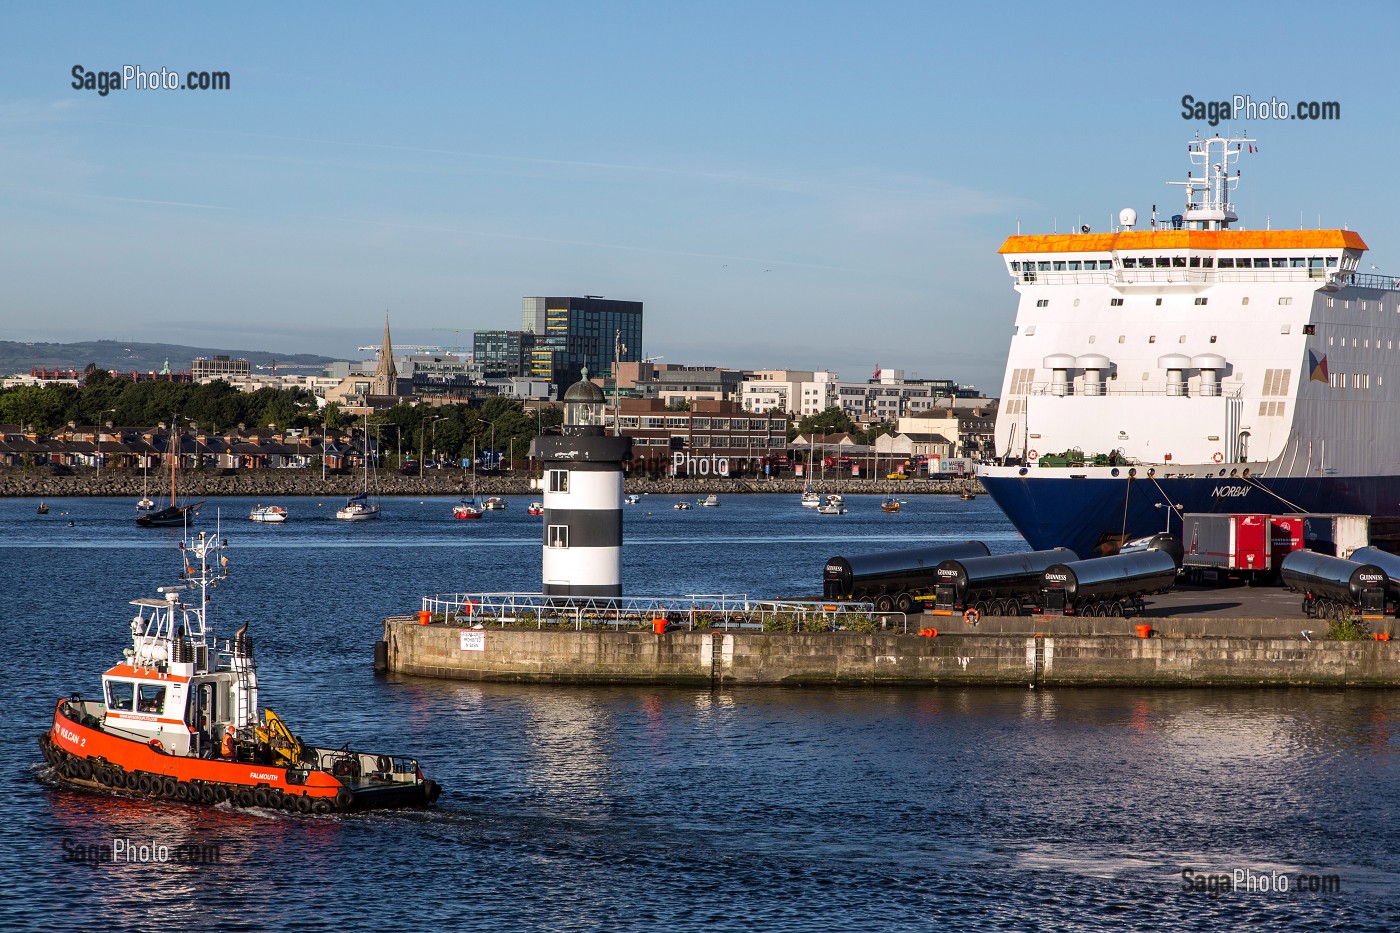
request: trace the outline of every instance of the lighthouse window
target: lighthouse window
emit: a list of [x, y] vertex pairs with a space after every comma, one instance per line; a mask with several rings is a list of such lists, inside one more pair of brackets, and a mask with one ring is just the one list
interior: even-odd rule
[[568, 472], [564, 470], [549, 470], [549, 491], [557, 493], [568, 493]]
[[166, 689], [165, 685], [155, 685], [143, 684], [139, 686], [138, 699], [138, 712], [160, 715], [164, 712]]
[[108, 710], [132, 711], [134, 704], [134, 683], [127, 681], [114, 681], [107, 681], [107, 706]]
[[549, 525], [547, 531], [547, 546], [551, 548], [568, 548], [568, 525]]

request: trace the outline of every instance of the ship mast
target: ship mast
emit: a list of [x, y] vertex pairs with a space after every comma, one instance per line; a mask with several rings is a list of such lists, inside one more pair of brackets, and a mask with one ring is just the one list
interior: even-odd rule
[[1188, 153], [1192, 163], [1201, 169], [1199, 176], [1193, 171], [1189, 172], [1186, 181], [1167, 182], [1167, 184], [1184, 186], [1186, 190], [1186, 202], [1181, 221], [1185, 229], [1202, 230], [1223, 230], [1239, 219], [1229, 195], [1239, 185], [1241, 174], [1239, 168], [1231, 175], [1230, 168], [1240, 157], [1246, 145], [1253, 151], [1255, 140], [1244, 136], [1234, 137], [1218, 136], [1206, 139], [1195, 138], [1188, 143]]

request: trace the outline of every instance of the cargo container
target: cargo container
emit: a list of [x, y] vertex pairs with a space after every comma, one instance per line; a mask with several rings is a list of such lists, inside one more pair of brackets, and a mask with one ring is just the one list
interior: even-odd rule
[[1348, 559], [1356, 549], [1369, 546], [1369, 515], [1326, 513], [1302, 513], [1294, 517], [1303, 519], [1304, 547], [1315, 552]]
[[1213, 582], [1228, 578], [1244, 579], [1252, 584], [1274, 577], [1277, 567], [1273, 543], [1273, 525], [1269, 514], [1186, 513], [1183, 517], [1183, 566], [1188, 582]]

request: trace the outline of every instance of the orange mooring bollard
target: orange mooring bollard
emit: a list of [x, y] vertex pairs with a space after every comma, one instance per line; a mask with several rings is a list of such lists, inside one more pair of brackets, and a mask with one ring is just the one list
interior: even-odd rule
[[423, 625], [427, 625], [430, 623], [432, 615], [431, 611], [427, 610], [419, 610], [418, 615], [419, 623]]
[[1139, 624], [1135, 626], [1138, 637], [1145, 639], [1150, 637], [1152, 629], [1151, 624]]
[[652, 621], [654, 633], [658, 635], [665, 633], [668, 624], [666, 618], [654, 618]]
[[1388, 642], [1391, 638], [1390, 633], [1386, 632], [1378, 632], [1373, 635], [1375, 641]]

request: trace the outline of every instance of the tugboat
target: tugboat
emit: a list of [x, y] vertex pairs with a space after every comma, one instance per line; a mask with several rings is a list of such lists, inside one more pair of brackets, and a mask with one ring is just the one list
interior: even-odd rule
[[544, 514], [543, 502], [531, 502], [527, 508], [527, 514], [534, 516], [540, 516]]
[[78, 693], [57, 702], [51, 729], [39, 736], [40, 751], [63, 784], [133, 795], [209, 805], [227, 801], [234, 807], [257, 807], [320, 814], [392, 807], [422, 807], [434, 803], [442, 788], [424, 775], [414, 758], [307, 745], [271, 710], [260, 711], [253, 645], [244, 623], [230, 639], [218, 639], [206, 625], [209, 590], [227, 577], [226, 543], [200, 532], [197, 539], [180, 545], [186, 561], [182, 584], [159, 588], [160, 597], [131, 600], [138, 610], [130, 625], [132, 640], [122, 661], [103, 673], [103, 701], [84, 700]]

